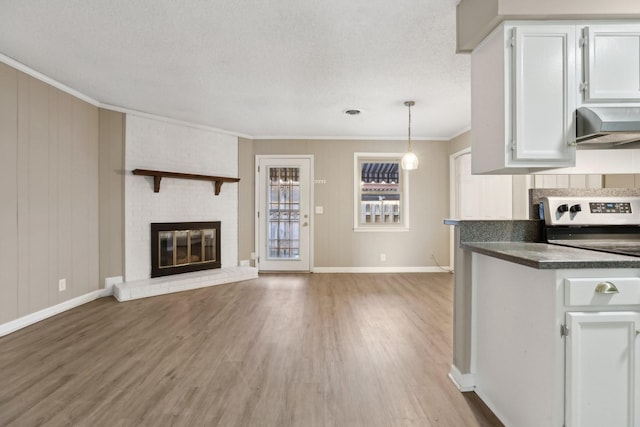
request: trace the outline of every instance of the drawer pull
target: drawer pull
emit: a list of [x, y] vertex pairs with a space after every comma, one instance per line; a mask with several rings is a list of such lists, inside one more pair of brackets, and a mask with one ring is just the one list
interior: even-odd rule
[[595, 291], [596, 293], [605, 294], [615, 294], [619, 293], [618, 289], [616, 287], [613, 283], [605, 281], [600, 283], [596, 286]]

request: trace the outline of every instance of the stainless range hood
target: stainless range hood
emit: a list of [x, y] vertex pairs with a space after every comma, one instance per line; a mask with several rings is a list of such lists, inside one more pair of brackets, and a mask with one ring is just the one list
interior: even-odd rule
[[640, 148], [640, 107], [582, 107], [577, 110], [576, 117], [577, 143], [579, 148], [593, 149], [602, 148]]

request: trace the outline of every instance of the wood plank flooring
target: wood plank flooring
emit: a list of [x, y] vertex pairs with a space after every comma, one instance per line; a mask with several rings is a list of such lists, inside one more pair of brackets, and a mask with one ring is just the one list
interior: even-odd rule
[[424, 274], [262, 274], [260, 279], [122, 303], [110, 298], [100, 299], [0, 338], [0, 426], [6, 426], [299, 426], [372, 427], [421, 426], [503, 426], [473, 393], [459, 393], [447, 377], [451, 360], [452, 278], [448, 273]]

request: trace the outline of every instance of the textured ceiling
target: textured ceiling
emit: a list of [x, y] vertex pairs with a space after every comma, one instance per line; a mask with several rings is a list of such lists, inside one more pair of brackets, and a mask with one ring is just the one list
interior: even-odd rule
[[[277, 0], [0, 0], [0, 53], [71, 88], [104, 104], [209, 126], [250, 137], [387, 138], [407, 137], [407, 111], [404, 100], [416, 100], [412, 113], [412, 133], [415, 138], [448, 139], [470, 128], [470, 98], [469, 55], [455, 55], [455, 0]], [[363, 110], [359, 116], [347, 116], [342, 111], [352, 108]]]

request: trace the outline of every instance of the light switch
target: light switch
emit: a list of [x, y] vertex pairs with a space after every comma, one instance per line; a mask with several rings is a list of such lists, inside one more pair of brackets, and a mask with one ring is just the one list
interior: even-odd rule
[[315, 209], [315, 213], [318, 214], [323, 214], [323, 206], [316, 206]]

